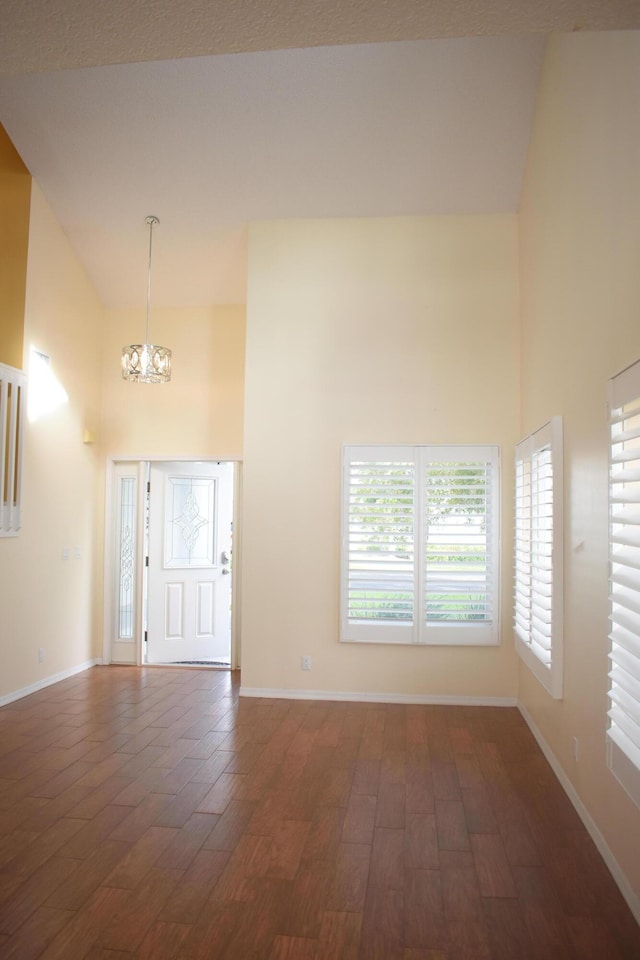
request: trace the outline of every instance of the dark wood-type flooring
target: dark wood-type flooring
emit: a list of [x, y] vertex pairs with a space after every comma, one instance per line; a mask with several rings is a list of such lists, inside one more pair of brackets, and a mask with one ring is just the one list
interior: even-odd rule
[[640, 930], [578, 817], [516, 709], [239, 699], [237, 674], [193, 669], [98, 667], [0, 709], [0, 957], [4, 960], [485, 960], [639, 960]]

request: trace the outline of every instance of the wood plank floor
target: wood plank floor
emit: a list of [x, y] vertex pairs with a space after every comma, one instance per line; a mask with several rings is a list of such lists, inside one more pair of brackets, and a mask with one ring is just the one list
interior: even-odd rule
[[594, 846], [516, 709], [255, 700], [239, 698], [237, 674], [191, 669], [98, 667], [0, 709], [0, 957], [7, 960], [455, 960], [639, 960], [640, 931]]

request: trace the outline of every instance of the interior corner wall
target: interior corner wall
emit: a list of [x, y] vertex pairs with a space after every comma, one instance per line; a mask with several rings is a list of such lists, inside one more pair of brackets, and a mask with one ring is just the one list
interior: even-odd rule
[[[640, 356], [640, 32], [557, 35], [551, 39], [542, 73], [520, 213], [522, 325], [522, 433], [529, 433], [555, 414], [564, 417], [565, 527], [564, 597], [564, 700], [553, 701], [524, 667], [520, 667], [520, 700], [566, 773], [636, 895], [640, 899], [640, 812], [606, 767], [608, 617], [607, 380]], [[573, 737], [578, 738], [578, 762], [572, 758]]]
[[[515, 698], [517, 669], [509, 628], [503, 626], [501, 647], [457, 648], [339, 643], [339, 582], [341, 454], [343, 443], [495, 443], [503, 446], [502, 535], [506, 560], [502, 567], [502, 623], [510, 623], [512, 452], [518, 429], [519, 372], [517, 234], [516, 216], [487, 216], [262, 222], [250, 228], [246, 367], [243, 543], [242, 663], [243, 689], [395, 695], [400, 697]], [[312, 657], [312, 671], [301, 673], [301, 655]]]
[[0, 127], [0, 362], [19, 369], [22, 363], [24, 328], [24, 317], [31, 188], [31, 177], [1, 124]]
[[243, 431], [245, 307], [232, 305], [192, 308], [151, 308], [151, 322], [154, 341], [172, 349], [172, 377], [170, 383], [154, 385], [124, 382], [120, 362], [123, 345], [142, 341], [145, 327], [144, 310], [107, 309], [103, 340], [101, 444], [108, 457], [143, 459], [160, 457], [242, 459]]
[[[0, 698], [7, 697], [85, 664], [100, 655], [101, 593], [94, 588], [101, 577], [102, 552], [101, 463], [96, 445], [82, 443], [84, 432], [99, 412], [100, 370], [100, 334], [103, 312], [99, 301], [35, 182], [31, 199], [24, 327], [24, 369], [28, 369], [31, 345], [51, 357], [50, 371], [67, 394], [68, 401], [36, 420], [25, 422], [23, 457], [22, 528], [18, 536], [0, 539]], [[44, 661], [39, 662], [39, 647], [44, 651]]]

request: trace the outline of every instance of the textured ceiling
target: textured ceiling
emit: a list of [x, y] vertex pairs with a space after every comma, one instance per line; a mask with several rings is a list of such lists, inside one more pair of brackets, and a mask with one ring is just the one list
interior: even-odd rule
[[506, 212], [517, 208], [545, 38], [540, 30], [640, 26], [639, 1], [601, 3], [584, 0], [479, 3], [474, 0], [333, 0], [321, 4], [281, 0], [240, 0], [230, 3], [111, 0], [93, 8], [75, 0], [3, 0], [0, 40], [0, 119], [51, 205], [105, 305], [142, 306], [146, 290], [146, 214], [156, 214], [162, 223], [154, 235], [153, 304], [184, 305], [245, 302], [246, 228], [250, 220], [293, 217], [334, 217]]
[[630, 29], [640, 27], [640, 0], [417, 0], [234, 0], [113, 0], [89, 3], [85, 0], [2, 0], [2, 28], [0, 32], [0, 73], [40, 72], [100, 65], [227, 53], [415, 39], [518, 34], [556, 31]]

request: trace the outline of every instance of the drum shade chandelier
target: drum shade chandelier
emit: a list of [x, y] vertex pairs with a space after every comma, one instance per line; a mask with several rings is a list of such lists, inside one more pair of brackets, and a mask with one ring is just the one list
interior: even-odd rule
[[123, 379], [134, 382], [155, 383], [169, 382], [171, 378], [171, 360], [172, 354], [170, 349], [149, 342], [149, 323], [151, 284], [152, 241], [153, 227], [159, 224], [159, 219], [154, 216], [146, 216], [145, 221], [149, 228], [149, 244], [147, 286], [145, 343], [125, 346], [122, 352], [122, 373]]

